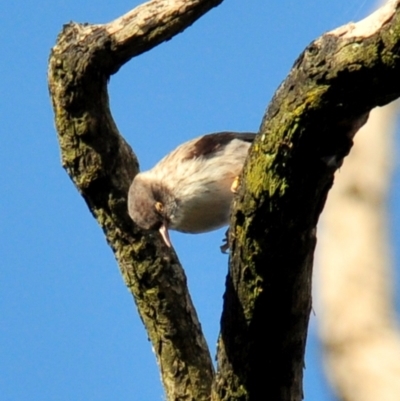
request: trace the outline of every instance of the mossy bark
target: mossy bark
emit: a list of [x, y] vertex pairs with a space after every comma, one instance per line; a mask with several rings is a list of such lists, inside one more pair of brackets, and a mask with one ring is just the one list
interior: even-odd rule
[[104, 26], [84, 25], [72, 23], [65, 26], [52, 50], [49, 62], [48, 78], [63, 165], [106, 235], [107, 240], [115, 255], [126, 283], [132, 293], [156, 355], [168, 400], [209, 400], [213, 375], [213, 365], [197, 316], [187, 289], [185, 274], [175, 253], [166, 247], [158, 236], [141, 232], [128, 217], [126, 204], [129, 185], [138, 170], [138, 162], [130, 147], [120, 135], [110, 113], [107, 90], [107, 84], [110, 74], [116, 72], [124, 62], [177, 34], [221, 1], [179, 0], [170, 1], [156, 0], [139, 7], [117, 20]]
[[307, 327], [312, 303], [311, 290], [313, 255], [316, 243], [316, 226], [336, 171], [351, 148], [354, 134], [367, 120], [369, 111], [374, 107], [384, 105], [400, 96], [400, 18], [398, 12], [379, 31], [368, 37], [344, 37], [330, 33], [310, 44], [294, 64], [292, 71], [276, 93], [264, 117], [257, 140], [252, 148], [243, 174], [241, 190], [235, 202], [231, 223], [231, 237], [232, 251], [219, 340], [217, 379], [214, 388], [214, 399], [236, 401], [267, 399], [285, 401], [301, 400], [303, 396], [302, 383]]
[[400, 35], [398, 1], [391, 0], [393, 14], [368, 35], [352, 35], [344, 30], [327, 34], [310, 45], [298, 59], [288, 77], [278, 90], [268, 109], [244, 170], [241, 189], [234, 203], [231, 226], [231, 255], [218, 350], [218, 373], [215, 379], [210, 356], [186, 284], [186, 278], [175, 253], [166, 248], [157, 234], [144, 233], [134, 226], [127, 214], [126, 200], [129, 184], [138, 170], [138, 163], [130, 147], [119, 134], [109, 111], [107, 85], [110, 74], [115, 73], [125, 62], [175, 35], [222, 0], [152, 0], [107, 25], [81, 25], [72, 23], [65, 26], [50, 56], [48, 76], [63, 164], [96, 219], [102, 228], [119, 264], [124, 279], [132, 293], [155, 351], [168, 400], [234, 400], [250, 401], [263, 399], [297, 401], [302, 398], [302, 375], [308, 320], [311, 307], [311, 281], [313, 254], [316, 242], [316, 225], [333, 180], [334, 173], [350, 150], [354, 134], [365, 121], [371, 108], [390, 102], [400, 95], [399, 63]]

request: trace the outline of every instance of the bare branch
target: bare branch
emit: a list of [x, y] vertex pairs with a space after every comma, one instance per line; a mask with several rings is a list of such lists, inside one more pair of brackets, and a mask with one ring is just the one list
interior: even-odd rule
[[311, 281], [313, 256], [316, 240], [316, 225], [332, 183], [334, 173], [350, 150], [353, 136], [366, 121], [370, 110], [376, 106], [385, 104], [400, 96], [400, 22], [399, 1], [391, 1], [379, 12], [375, 13], [366, 20], [330, 32], [310, 44], [296, 62], [288, 77], [278, 90], [268, 109], [244, 170], [242, 187], [235, 203], [231, 223], [232, 254], [219, 341], [218, 362], [219, 368], [213, 395], [216, 400], [257, 400], [266, 390], [270, 399], [285, 401], [302, 400], [302, 381], [307, 328], [311, 303]]
[[185, 276], [175, 253], [167, 248], [157, 236], [142, 232], [134, 226], [127, 214], [126, 200], [129, 186], [138, 169], [138, 162], [130, 147], [119, 134], [109, 110], [107, 87], [108, 77], [130, 58], [143, 52], [170, 38], [184, 29], [211, 8], [219, 4], [222, 0], [155, 0], [141, 6], [108, 25], [81, 25], [73, 23], [66, 25], [51, 53], [49, 62], [48, 79], [62, 156], [63, 165], [106, 235], [107, 240], [114, 252], [127, 285], [134, 296], [141, 317], [145, 325], [160, 367], [163, 383], [169, 400], [209, 400], [213, 371], [211, 358], [195, 311], [187, 289]]
[[[400, 95], [399, 69], [400, 29], [398, 2], [391, 1], [386, 11], [358, 25], [326, 34], [309, 46], [297, 61], [288, 77], [278, 90], [265, 116], [258, 141], [254, 145], [244, 172], [243, 185], [236, 201], [232, 221], [232, 252], [218, 352], [219, 371], [212, 396], [215, 400], [256, 400], [267, 391], [270, 399], [285, 401], [300, 401], [304, 349], [311, 301], [310, 295], [313, 252], [315, 245], [315, 228], [336, 170], [350, 150], [354, 134], [365, 122], [372, 107], [389, 102]], [[49, 63], [49, 83], [64, 166], [102, 228], [116, 256], [126, 283], [132, 292], [154, 348], [169, 400], [208, 400], [214, 371], [198, 320], [187, 290], [185, 277], [176, 255], [164, 246], [158, 235], [141, 232], [127, 217], [126, 200], [129, 184], [138, 170], [138, 163], [129, 146], [119, 134], [108, 108], [107, 80], [126, 61], [179, 33], [222, 0], [154, 0], [105, 25], [81, 25], [72, 23], [64, 27], [52, 52]]]
[[153, 48], [159, 44], [170, 39], [188, 27], [212, 8], [217, 6], [224, 0], [152, 0], [137, 7], [124, 15], [105, 25], [81, 25], [80, 41], [89, 40], [97, 42], [103, 58], [102, 63], [104, 68], [108, 62], [109, 74], [115, 73], [121, 66], [132, 58]]

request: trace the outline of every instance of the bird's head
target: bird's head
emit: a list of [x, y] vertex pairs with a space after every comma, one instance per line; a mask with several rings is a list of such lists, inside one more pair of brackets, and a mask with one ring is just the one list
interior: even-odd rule
[[128, 212], [133, 221], [140, 227], [146, 230], [157, 230], [160, 232], [165, 243], [168, 247], [172, 247], [168, 232], [169, 219], [166, 204], [167, 195], [166, 197], [167, 189], [154, 183], [145, 173], [139, 173], [134, 179], [130, 187], [128, 195]]

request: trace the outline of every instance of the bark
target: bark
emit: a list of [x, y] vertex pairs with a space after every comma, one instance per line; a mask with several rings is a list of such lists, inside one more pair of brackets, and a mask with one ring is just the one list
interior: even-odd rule
[[267, 111], [260, 129], [260, 134], [253, 147], [244, 170], [242, 187], [235, 203], [231, 223], [231, 237], [232, 249], [230, 270], [227, 282], [219, 343], [217, 380], [214, 387], [215, 399], [230, 400], [256, 400], [262, 393], [275, 400], [302, 400], [302, 383], [306, 337], [311, 301], [311, 278], [317, 221], [333, 181], [334, 173], [350, 150], [354, 134], [366, 120], [369, 112], [375, 106], [385, 104], [398, 97], [400, 92], [399, 67], [400, 21], [397, 2], [391, 1], [371, 17], [357, 24], [351, 24], [328, 33], [311, 44], [298, 59], [288, 77], [278, 90]]
[[325, 35], [310, 45], [297, 61], [288, 77], [278, 90], [264, 118], [258, 139], [253, 148], [244, 171], [243, 185], [234, 206], [231, 234], [232, 251], [218, 351], [219, 372], [211, 394], [213, 370], [208, 350], [186, 286], [184, 273], [174, 252], [166, 248], [157, 234], [144, 233], [134, 226], [127, 215], [126, 200], [129, 184], [138, 170], [138, 163], [131, 149], [118, 132], [108, 106], [107, 81], [125, 62], [177, 34], [223, 0], [152, 0], [107, 25], [82, 25], [71, 23], [64, 27], [50, 56], [48, 76], [63, 164], [105, 234], [118, 262], [125, 280], [134, 297], [160, 366], [163, 383], [169, 400], [249, 400], [259, 400], [261, 395], [276, 400], [299, 400], [302, 396], [301, 386], [304, 350], [311, 300], [310, 296], [312, 264], [317, 220], [333, 181], [333, 174], [350, 150], [353, 135], [365, 121], [371, 107], [389, 102], [400, 95], [399, 64], [400, 25], [397, 1], [392, 1], [372, 20], [343, 28]]
[[400, 334], [394, 318], [395, 312], [393, 295], [387, 211], [387, 200], [393, 163], [393, 137], [398, 104], [393, 104], [385, 108], [374, 110], [368, 123], [360, 130], [355, 142], [355, 148], [348, 160], [337, 176], [337, 182], [331, 193], [322, 219], [321, 244], [318, 260], [318, 317], [321, 338], [324, 348], [327, 375], [340, 399], [350, 401], [397, 401], [400, 393]]
[[179, 33], [207, 11], [222, 1], [181, 0], [155, 0], [140, 6], [118, 19], [106, 25], [85, 25], [70, 23], [64, 27], [50, 56], [48, 77], [62, 157], [62, 163], [106, 235], [107, 240], [114, 252], [126, 284], [132, 293], [156, 355], [168, 400], [209, 400], [213, 371], [212, 361], [197, 316], [187, 289], [185, 274], [175, 253], [167, 249], [158, 237], [141, 232], [133, 224], [127, 214], [126, 200], [129, 186], [138, 169], [138, 163], [130, 147], [119, 134], [109, 110], [107, 84], [110, 74], [116, 72], [123, 63]]

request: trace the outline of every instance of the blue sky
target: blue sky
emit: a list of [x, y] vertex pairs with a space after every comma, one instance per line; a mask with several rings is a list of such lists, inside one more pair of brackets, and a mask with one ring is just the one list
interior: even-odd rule
[[[1, 56], [0, 68], [1, 168], [0, 246], [1, 250], [0, 301], [0, 393], [3, 401], [46, 400], [56, 401], [162, 400], [163, 394], [155, 359], [130, 294], [124, 285], [114, 258], [101, 231], [61, 166], [46, 79], [48, 55], [63, 24], [70, 21], [100, 23], [110, 21], [141, 3], [137, 1], [117, 0], [111, 2], [59, 0], [18, 1], [3, 3], [0, 14]], [[201, 134], [224, 130], [246, 131], [257, 130], [269, 100], [299, 54], [308, 43], [326, 31], [366, 15], [373, 3], [365, 0], [294, 0], [277, 2], [226, 0], [223, 4], [209, 13], [182, 34], [128, 63], [111, 79], [109, 89], [112, 112], [120, 130], [138, 155], [142, 169], [147, 169], [178, 144]], [[189, 286], [211, 349], [214, 354], [218, 330], [228, 258], [219, 251], [224, 229], [213, 233], [195, 236], [172, 233], [172, 240], [187, 273]], [[329, 401], [333, 399], [322, 377], [313, 319], [308, 348], [305, 389], [307, 400]], [[397, 206], [398, 194], [394, 193], [391, 203], [393, 238], [399, 237], [400, 213]]]

